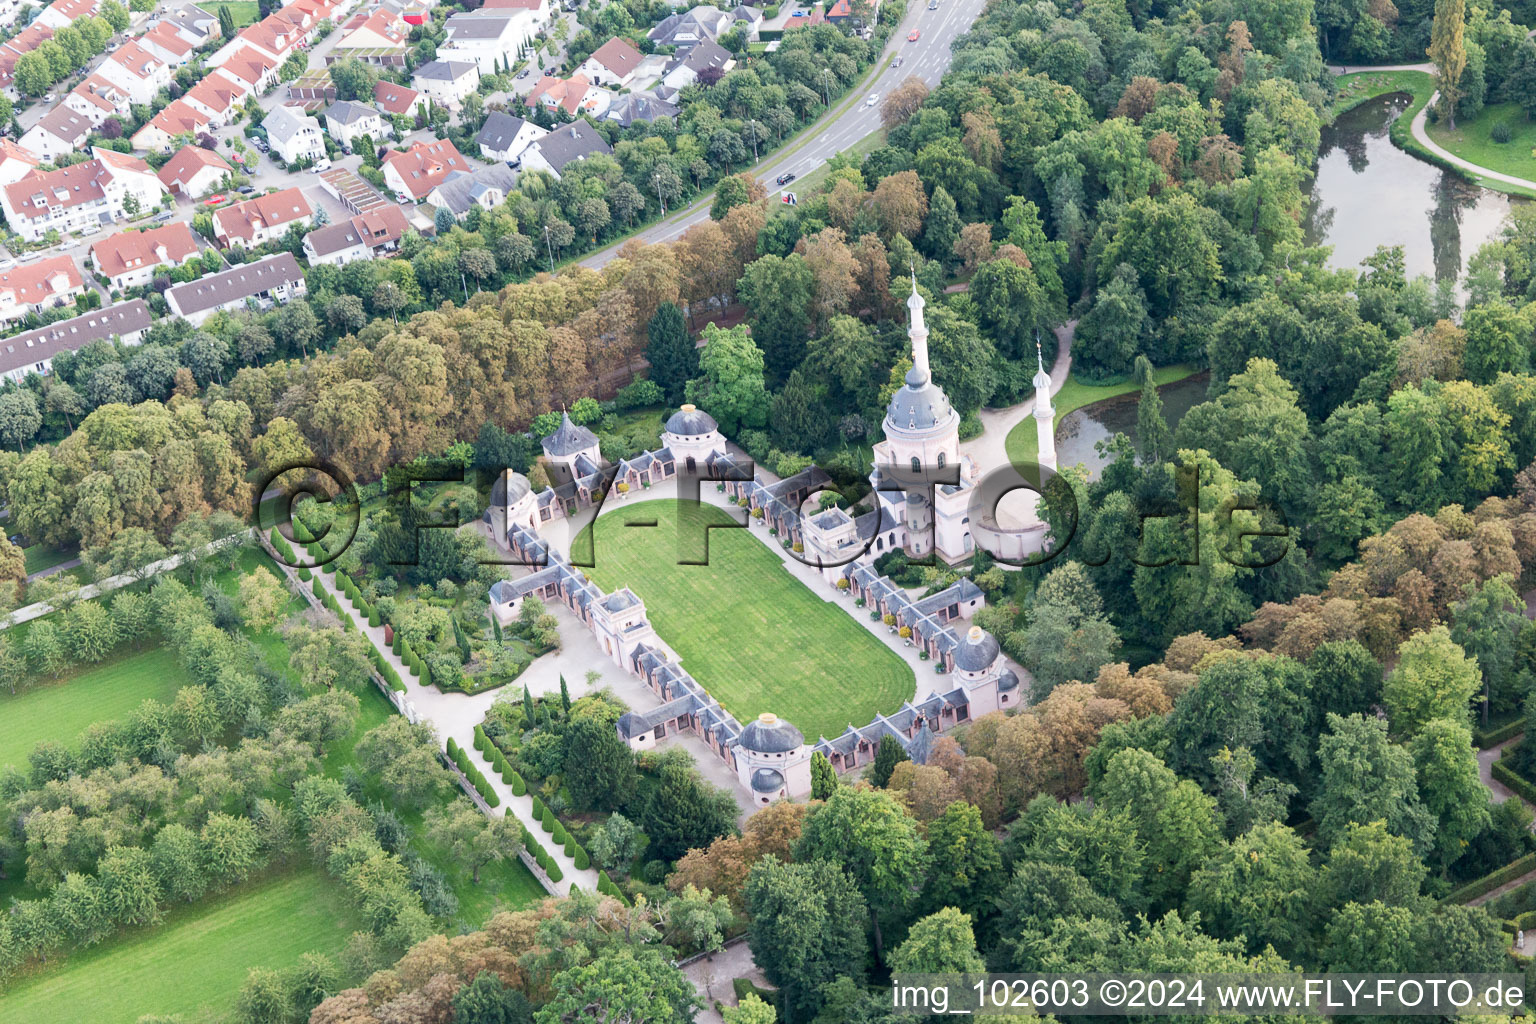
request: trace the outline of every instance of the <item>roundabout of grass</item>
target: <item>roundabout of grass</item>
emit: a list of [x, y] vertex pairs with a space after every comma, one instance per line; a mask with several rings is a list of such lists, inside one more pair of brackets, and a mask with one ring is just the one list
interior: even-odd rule
[[[1069, 376], [1062, 388], [1052, 399], [1055, 412], [1053, 427], [1058, 426], [1066, 415], [1076, 410], [1110, 398], [1139, 391], [1141, 387], [1133, 380], [1105, 386], [1095, 386], [1082, 383], [1074, 376]], [[1005, 442], [1005, 450], [1010, 461], [1017, 463], [1032, 463], [1038, 454], [1038, 442], [1034, 417], [1027, 416], [1010, 430]], [[1198, 372], [1198, 368], [1191, 364], [1176, 364], [1171, 366], [1156, 368], [1153, 375], [1154, 382], [1160, 387], [1178, 382]]]
[[[864, 725], [878, 712], [892, 712], [913, 695], [916, 677], [908, 664], [849, 615], [868, 613], [849, 604], [846, 610], [822, 599], [794, 577], [764, 543], [779, 543], [759, 525], [746, 530], [708, 527], [735, 526], [727, 511], [706, 503], [691, 507], [674, 500], [652, 500], [607, 510], [595, 522], [594, 566], [582, 570], [606, 592], [628, 585], [645, 603], [648, 615], [661, 638], [676, 651], [684, 668], [742, 723], [770, 711], [790, 720], [810, 739], [840, 735], [848, 724]], [[701, 551], [707, 535], [708, 565], [679, 565], [679, 551]], [[583, 550], [586, 539], [578, 539], [573, 549]]]

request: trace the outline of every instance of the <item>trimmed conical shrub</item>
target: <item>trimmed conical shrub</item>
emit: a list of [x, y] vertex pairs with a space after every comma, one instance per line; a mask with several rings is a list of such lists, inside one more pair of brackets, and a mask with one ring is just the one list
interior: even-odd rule
[[576, 867], [581, 870], [587, 870], [590, 866], [590, 857], [587, 851], [582, 847], [578, 845], [573, 855], [573, 860]]
[[545, 810], [545, 806], [541, 798], [536, 795], [532, 797], [532, 813], [535, 818], [542, 821]]
[[450, 758], [457, 760], [457, 756], [459, 751], [459, 746], [454, 738], [449, 737], [446, 744], [447, 751]]
[[368, 623], [370, 627], [377, 628], [382, 625], [382, 618], [376, 607], [369, 608]]
[[566, 855], [574, 859], [579, 846], [572, 837], [568, 836], [563, 844], [563, 849]]
[[546, 805], [540, 820], [541, 826], [546, 833], [552, 833], [557, 826], [558, 828], [558, 823], [550, 809]]
[[563, 880], [563, 872], [558, 864], [552, 860], [546, 872], [551, 880], [555, 882], [559, 882]]
[[511, 771], [511, 778], [510, 785], [515, 796], [522, 796], [526, 794], [526, 785], [525, 781], [521, 775], [515, 771]]

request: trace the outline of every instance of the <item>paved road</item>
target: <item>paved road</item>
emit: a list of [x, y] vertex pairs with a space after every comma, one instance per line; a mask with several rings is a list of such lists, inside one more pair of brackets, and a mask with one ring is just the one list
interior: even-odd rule
[[[894, 34], [881, 61], [897, 54], [905, 59], [902, 68], [883, 67], [853, 105], [815, 129], [810, 138], [792, 144], [787, 155], [771, 154], [753, 170], [774, 196], [783, 190], [774, 183], [779, 175], [788, 172], [801, 177], [821, 166], [828, 159], [881, 128], [879, 104], [868, 106], [863, 98], [873, 92], [882, 99], [908, 77], [917, 77], [933, 87], [950, 65], [952, 41], [967, 30], [985, 6], [985, 0], [942, 0], [938, 9], [930, 12], [920, 0], [915, 0], [904, 21]], [[707, 217], [712, 200], [706, 196], [675, 215], [631, 237], [650, 243], [672, 240]], [[603, 266], [617, 254], [617, 244], [587, 256], [581, 264], [594, 268]], [[906, 41], [913, 28], [922, 32], [918, 42]]]

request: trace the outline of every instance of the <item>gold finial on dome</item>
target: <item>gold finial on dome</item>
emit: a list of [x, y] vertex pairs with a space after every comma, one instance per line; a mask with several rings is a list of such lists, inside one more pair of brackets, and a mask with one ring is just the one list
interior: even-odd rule
[[763, 712], [758, 717], [758, 721], [766, 725], [772, 725], [778, 723], [778, 718], [776, 714], [769, 712]]
[[971, 643], [980, 643], [983, 636], [983, 631], [980, 626], [972, 625], [967, 632], [967, 640]]
[[680, 410], [683, 412], [690, 413], [696, 411], [696, 405], [689, 403], [680, 406]]

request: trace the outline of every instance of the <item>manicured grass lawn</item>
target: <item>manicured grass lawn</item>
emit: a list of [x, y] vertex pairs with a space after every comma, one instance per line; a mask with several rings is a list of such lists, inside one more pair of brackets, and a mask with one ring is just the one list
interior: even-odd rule
[[250, 967], [291, 967], [304, 952], [339, 953], [351, 933], [364, 927], [341, 893], [340, 886], [318, 868], [306, 867], [266, 876], [218, 896], [175, 911], [158, 927], [131, 931], [0, 992], [0, 1018], [30, 1024], [130, 1024], [145, 1014], [183, 1014], [189, 1022], [222, 1015], [230, 1009]]
[[[1075, 410], [1102, 400], [1139, 391], [1140, 387], [1133, 380], [1102, 387], [1084, 384], [1070, 375], [1063, 387], [1052, 399], [1055, 410], [1054, 424], [1059, 425], [1063, 417]], [[1032, 462], [1039, 452], [1034, 417], [1027, 417], [1010, 431], [1005, 443], [1006, 452], [1011, 461]], [[1174, 383], [1199, 371], [1189, 363], [1154, 369], [1154, 379], [1159, 387]]]
[[167, 648], [155, 647], [136, 652], [129, 649], [103, 663], [67, 675], [59, 682], [38, 683], [12, 697], [7, 687], [0, 691], [0, 765], [24, 766], [31, 749], [43, 739], [72, 744], [79, 733], [92, 723], [123, 717], [148, 698], [170, 703], [178, 689], [190, 683], [175, 655]]
[[259, 4], [254, 0], [225, 0], [205, 8], [217, 18], [220, 7], [229, 7], [236, 29], [242, 28], [252, 24], [259, 20]]
[[[606, 591], [627, 585], [641, 598], [660, 636], [679, 653], [682, 665], [743, 723], [768, 710], [791, 720], [809, 740], [840, 735], [848, 724], [863, 725], [877, 712], [891, 712], [914, 694], [914, 676], [910, 667], [842, 609], [823, 600], [790, 574], [764, 543], [778, 543], [759, 526], [755, 538], [738, 529], [711, 529], [708, 533], [708, 565], [679, 565], [680, 538], [687, 550], [700, 550], [705, 525], [731, 523], [728, 513], [712, 505], [686, 506], [672, 499], [633, 504], [604, 514], [596, 522], [594, 568], [583, 570]], [[656, 529], [626, 526], [655, 520]], [[687, 532], [679, 536], [679, 521]]]
[[24, 549], [25, 569], [29, 575], [60, 564], [78, 556], [78, 551], [38, 544]]
[[1416, 71], [1386, 71], [1382, 72], [1361, 72], [1335, 77], [1338, 93], [1328, 112], [1330, 118], [1375, 97], [1397, 92], [1407, 93], [1414, 96], [1416, 101], [1412, 109], [1416, 110], [1419, 104], [1430, 96], [1434, 90], [1433, 79], [1428, 73]]
[[[1530, 122], [1517, 103], [1489, 104], [1476, 118], [1469, 121], [1461, 118], [1453, 131], [1446, 123], [1428, 123], [1425, 128], [1431, 139], [1456, 155], [1488, 169], [1536, 181], [1536, 123]], [[1491, 133], [1498, 123], [1506, 123], [1514, 132], [1508, 143], [1494, 142]]]

